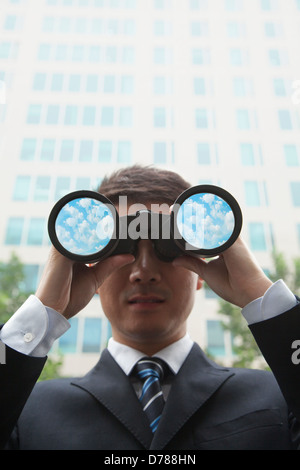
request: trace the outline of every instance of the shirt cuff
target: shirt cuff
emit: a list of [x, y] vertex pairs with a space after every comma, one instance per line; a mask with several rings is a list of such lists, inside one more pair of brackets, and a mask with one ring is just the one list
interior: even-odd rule
[[293, 308], [297, 304], [297, 300], [295, 296], [286, 285], [283, 280], [278, 280], [265, 292], [264, 296], [257, 299], [248, 304], [242, 309], [242, 313], [248, 324], [249, 325], [273, 318]]
[[67, 331], [70, 327], [70, 323], [60, 314], [51, 308], [45, 307], [39, 299], [32, 294], [19, 309], [4, 325], [0, 332], [0, 340], [12, 349], [24, 354], [36, 357], [43, 357], [47, 355], [51, 348], [54, 341]]

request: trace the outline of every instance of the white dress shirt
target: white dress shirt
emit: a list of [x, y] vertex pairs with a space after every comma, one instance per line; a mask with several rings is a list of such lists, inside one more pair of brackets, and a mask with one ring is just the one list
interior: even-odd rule
[[[53, 342], [63, 334], [70, 328], [70, 324], [64, 317], [54, 310], [48, 307], [44, 306], [36, 296], [32, 295], [26, 301], [20, 308], [6, 323], [0, 332], [0, 340], [9, 347], [24, 354], [39, 357], [43, 357], [47, 355], [52, 346]], [[289, 310], [295, 306], [297, 302], [296, 298], [283, 281], [279, 280], [272, 285], [262, 297], [253, 301], [242, 309], [242, 313], [249, 324], [259, 322], [279, 315]], [[167, 356], [167, 361], [174, 372], [178, 371], [178, 364], [182, 364], [190, 349], [191, 342], [185, 337], [178, 349], [172, 345], [160, 352], [160, 356], [163, 360]], [[126, 374], [132, 365], [132, 358], [136, 357], [140, 358], [140, 352], [136, 351], [129, 351], [124, 344], [120, 349], [116, 348], [115, 342], [112, 339], [109, 344], [109, 350]], [[125, 364], [125, 357], [130, 359], [127, 366]]]
[[[194, 343], [188, 333], [185, 336], [155, 354], [155, 356], [165, 361], [169, 367], [171, 372], [164, 380], [162, 386], [162, 391], [166, 401], [174, 375], [176, 375], [187, 357]], [[111, 338], [109, 339], [108, 345], [108, 349], [115, 360], [124, 372], [125, 374], [129, 376], [134, 366], [141, 358], [145, 357], [145, 353], [142, 352], [120, 343]], [[137, 395], [139, 397], [142, 391], [142, 382], [136, 378], [131, 376], [130, 379]]]

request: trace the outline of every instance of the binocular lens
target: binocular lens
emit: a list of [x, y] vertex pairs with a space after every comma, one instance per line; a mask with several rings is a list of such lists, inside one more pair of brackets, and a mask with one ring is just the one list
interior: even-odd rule
[[231, 246], [239, 235], [242, 225], [242, 215], [237, 201], [226, 191], [219, 187], [208, 185], [203, 185], [190, 188], [182, 193], [175, 202], [170, 214], [159, 214], [146, 209], [129, 216], [119, 217], [115, 207], [104, 195], [91, 191], [77, 191], [67, 195], [57, 202], [50, 214], [48, 224], [48, 229], [51, 242], [62, 254], [73, 260], [88, 263], [95, 262], [113, 254], [128, 253], [135, 253], [138, 240], [147, 238], [153, 240], [156, 254], [165, 261], [170, 261], [180, 254], [186, 253], [204, 257], [215, 256]]
[[91, 198], [79, 198], [69, 202], [60, 210], [55, 223], [55, 229], [58, 240], [65, 249], [77, 255], [86, 256], [95, 254], [104, 249], [110, 241], [114, 231], [114, 219], [110, 209], [106, 204]]
[[177, 226], [181, 236], [187, 242], [187, 246], [190, 250], [197, 249], [211, 250], [217, 247], [224, 245], [231, 237], [234, 229], [235, 221], [233, 211], [226, 201], [214, 194], [210, 193], [197, 193], [185, 200], [180, 207], [177, 216]]

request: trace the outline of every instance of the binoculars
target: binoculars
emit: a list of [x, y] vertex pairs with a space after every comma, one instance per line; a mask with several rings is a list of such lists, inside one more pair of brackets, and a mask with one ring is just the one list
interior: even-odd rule
[[[161, 212], [159, 204], [152, 204], [150, 210], [147, 206], [129, 215], [119, 216], [117, 208], [107, 197], [96, 192], [86, 190], [76, 191], [66, 195], [55, 204], [49, 216], [48, 223], [48, 230], [50, 239], [55, 248], [62, 254], [72, 260], [88, 264], [97, 262], [112, 255], [128, 253], [136, 254], [139, 240], [147, 239], [151, 240], [156, 254], [162, 261], [169, 262], [183, 254], [187, 254], [201, 258], [214, 257], [229, 248], [235, 241], [239, 235], [242, 227], [242, 212], [235, 198], [223, 188], [211, 185], [200, 185], [192, 187], [181, 193], [172, 206]], [[124, 203], [125, 196], [121, 196], [120, 200]]]

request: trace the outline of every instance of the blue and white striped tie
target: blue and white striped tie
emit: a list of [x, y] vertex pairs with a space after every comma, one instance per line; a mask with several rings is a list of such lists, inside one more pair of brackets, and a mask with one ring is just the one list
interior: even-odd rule
[[161, 360], [157, 358], [149, 358], [145, 357], [138, 361], [134, 368], [133, 372], [139, 379], [143, 381], [142, 393], [141, 394], [140, 399], [143, 409], [149, 420], [151, 429], [153, 433], [156, 431], [159, 423], [165, 402], [162, 391], [160, 381], [162, 381], [166, 371], [166, 364]]

